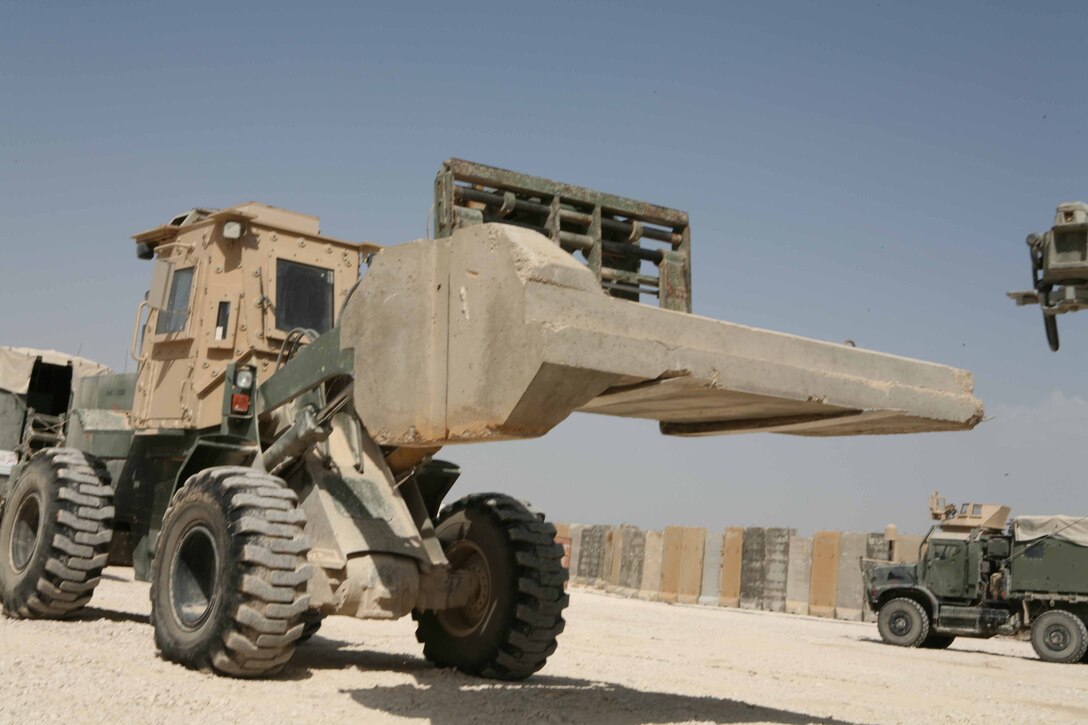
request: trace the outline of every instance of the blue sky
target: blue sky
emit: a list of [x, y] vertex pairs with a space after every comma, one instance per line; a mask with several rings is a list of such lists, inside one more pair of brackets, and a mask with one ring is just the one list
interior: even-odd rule
[[790, 525], [805, 528], [923, 527], [926, 492], [940, 486], [951, 498], [1008, 501], [1021, 513], [1088, 512], [1077, 451], [1088, 439], [1088, 316], [1062, 318], [1063, 350], [1047, 350], [1037, 310], [1016, 309], [1003, 293], [1030, 283], [1024, 235], [1048, 227], [1057, 202], [1088, 197], [1084, 35], [1088, 7], [1081, 3], [595, 3], [293, 4], [0, 3], [0, 338], [6, 343], [67, 349], [122, 368], [134, 310], [148, 284], [149, 268], [134, 258], [130, 236], [192, 206], [223, 206], [254, 199], [318, 215], [331, 236], [393, 244], [424, 235], [434, 173], [443, 159], [457, 155], [688, 210], [693, 224], [695, 310], [700, 314], [967, 367], [995, 419], [969, 434], [807, 442], [770, 435], [688, 441], [660, 437], [652, 423], [577, 416], [544, 440], [447, 450], [467, 467], [462, 489], [501, 489], [529, 498], [559, 519], [603, 522]]

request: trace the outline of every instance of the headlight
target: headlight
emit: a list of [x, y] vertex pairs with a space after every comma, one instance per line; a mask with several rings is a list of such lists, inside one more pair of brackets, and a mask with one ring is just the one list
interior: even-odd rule
[[237, 388], [248, 390], [253, 387], [254, 379], [254, 373], [252, 369], [242, 368], [237, 371], [234, 379], [234, 383]]
[[223, 239], [232, 240], [237, 240], [241, 238], [243, 234], [243, 226], [241, 222], [237, 221], [227, 221], [223, 223], [222, 232]]

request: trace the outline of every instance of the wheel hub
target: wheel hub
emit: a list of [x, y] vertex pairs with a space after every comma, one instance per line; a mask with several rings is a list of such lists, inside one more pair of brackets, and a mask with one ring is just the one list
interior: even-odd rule
[[39, 497], [36, 493], [32, 493], [21, 501], [15, 515], [9, 549], [12, 568], [18, 573], [22, 573], [29, 565], [37, 548], [43, 522], [43, 511]]
[[893, 633], [898, 636], [905, 636], [911, 629], [911, 625], [910, 618], [904, 614], [900, 613], [896, 613], [891, 618], [889, 625], [890, 628]]
[[452, 569], [471, 574], [474, 581], [473, 593], [466, 604], [459, 608], [441, 611], [437, 616], [445, 629], [456, 636], [466, 636], [479, 628], [487, 620], [493, 605], [493, 587], [490, 566], [481, 549], [473, 541], [461, 540], [450, 546], [447, 555]]
[[219, 553], [214, 537], [204, 525], [196, 525], [185, 532], [171, 565], [170, 590], [173, 613], [176, 620], [181, 626], [191, 631], [197, 629], [206, 621], [216, 599], [219, 564]]
[[1056, 651], [1065, 650], [1069, 645], [1069, 634], [1063, 626], [1056, 625], [1047, 628], [1044, 635], [1044, 640], [1049, 648]]

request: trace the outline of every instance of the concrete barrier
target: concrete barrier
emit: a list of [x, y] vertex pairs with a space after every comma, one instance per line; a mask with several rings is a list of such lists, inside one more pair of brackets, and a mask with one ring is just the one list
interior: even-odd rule
[[662, 601], [674, 603], [678, 601], [683, 538], [683, 527], [675, 526], [669, 526], [664, 529], [663, 536], [663, 549], [661, 565], [661, 574], [660, 597]]
[[661, 531], [652, 531], [645, 531], [643, 567], [639, 597], [648, 600], [659, 600], [661, 591], [661, 573], [663, 549], [663, 535]]
[[738, 607], [740, 603], [741, 575], [743, 559], [743, 549], [744, 529], [737, 527], [726, 528], [723, 535], [722, 558], [721, 593], [720, 604], [727, 607]]
[[764, 584], [766, 576], [765, 563], [765, 529], [758, 527], [749, 527], [744, 530], [742, 546], [742, 557], [740, 591], [740, 607], [746, 609], [760, 609], [764, 590]]
[[645, 547], [645, 533], [636, 527], [625, 525], [613, 530], [613, 540], [611, 569], [608, 581], [609, 585], [620, 593], [630, 596], [636, 595], [640, 591]]
[[765, 578], [760, 608], [767, 611], [784, 612], [787, 592], [790, 542], [791, 536], [796, 533], [794, 529], [778, 528], [767, 528], [765, 532], [764, 566]]
[[722, 563], [723, 541], [721, 534], [707, 531], [705, 541], [701, 589], [698, 601], [699, 604], [709, 606], [719, 606], [721, 597]]
[[847, 620], [861, 620], [864, 608], [863, 587], [861, 571], [861, 560], [867, 554], [869, 534], [861, 533], [842, 533], [838, 566], [835, 613], [835, 618]]
[[569, 574], [569, 581], [574, 584], [580, 583], [579, 568], [579, 561], [581, 550], [581, 540], [583, 531], [586, 526], [579, 524], [571, 524], [569, 527], [571, 543], [570, 557], [568, 570]]
[[794, 535], [790, 537], [789, 552], [789, 562], [787, 582], [785, 609], [787, 613], [805, 615], [809, 614], [809, 600], [811, 588], [813, 545], [813, 538]]
[[[555, 524], [556, 530], [555, 542], [562, 546], [564, 553], [561, 562], [562, 566], [569, 572], [572, 552], [572, 540], [570, 534], [570, 526], [566, 524]], [[564, 583], [565, 589], [570, 581]]]
[[809, 612], [813, 616], [835, 617], [837, 581], [841, 532], [822, 531], [814, 534], [810, 585]]
[[603, 585], [606, 581], [611, 566], [612, 556], [611, 550], [612, 542], [612, 530], [610, 526], [596, 525], [585, 527], [582, 531], [578, 567], [579, 583], [589, 585]]
[[919, 535], [906, 535], [900, 534], [894, 542], [892, 552], [892, 560], [896, 562], [909, 563], [914, 563], [918, 561], [919, 557], [919, 550], [925, 536]]
[[697, 603], [701, 590], [706, 537], [706, 529], [697, 527], [685, 527], [683, 531], [680, 576], [677, 602], [689, 604]]

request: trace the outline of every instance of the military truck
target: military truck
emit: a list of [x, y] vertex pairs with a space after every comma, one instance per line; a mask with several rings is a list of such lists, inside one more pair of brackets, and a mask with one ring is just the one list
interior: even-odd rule
[[667, 435], [698, 436], [755, 431], [817, 436], [971, 429], [983, 416], [968, 371], [699, 317], [691, 312], [691, 236], [686, 212], [456, 159], [443, 163], [434, 186], [435, 237], [389, 247], [347, 242], [320, 233], [318, 218], [254, 202], [217, 210], [197, 207], [135, 237], [137, 256], [151, 263], [151, 289], [138, 305], [130, 345], [135, 373], [55, 378], [49, 389], [58, 431], [54, 439], [15, 443], [10, 479], [0, 491], [0, 598], [8, 615], [27, 618], [72, 616], [90, 600], [104, 566], [133, 566], [137, 579], [151, 581], [151, 621], [158, 650], [169, 661], [245, 678], [273, 674], [327, 615], [390, 619], [412, 615], [427, 659], [478, 676], [524, 678], [543, 667], [564, 627], [566, 574], [551, 524], [530, 505], [500, 494], [477, 494], [443, 505], [461, 470], [434, 456], [446, 445], [540, 437], [575, 411], [656, 420]]
[[1050, 516], [1020, 516], [1007, 523], [1011, 508], [1002, 505], [966, 503], [956, 508], [934, 494], [930, 508], [937, 522], [922, 541], [917, 562], [866, 567], [863, 571], [868, 606], [876, 613], [879, 633], [884, 642], [905, 647], [946, 648], [958, 637], [1028, 636], [1040, 659], [1063, 663], [1080, 662], [1088, 651], [1088, 517]]

